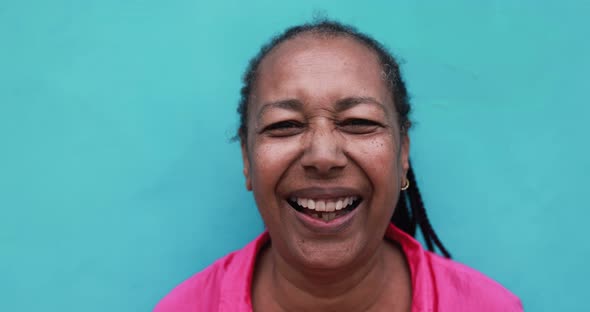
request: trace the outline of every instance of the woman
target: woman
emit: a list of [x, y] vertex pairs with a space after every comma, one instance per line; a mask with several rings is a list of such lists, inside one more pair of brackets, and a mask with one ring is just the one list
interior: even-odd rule
[[[322, 21], [291, 28], [271, 41], [251, 62], [245, 76], [241, 102], [238, 109], [241, 119], [239, 131], [247, 190], [253, 191], [257, 205], [268, 231], [244, 248], [223, 258], [177, 287], [157, 305], [155, 311], [496, 311], [522, 311], [519, 299], [492, 280], [473, 270], [449, 260], [450, 256], [433, 231], [427, 219], [409, 161], [409, 104], [406, 89], [395, 60], [379, 43], [349, 27], [336, 22]], [[429, 251], [425, 251], [413, 237], [417, 226], [421, 228]], [[446, 258], [433, 254], [435, 244]]]

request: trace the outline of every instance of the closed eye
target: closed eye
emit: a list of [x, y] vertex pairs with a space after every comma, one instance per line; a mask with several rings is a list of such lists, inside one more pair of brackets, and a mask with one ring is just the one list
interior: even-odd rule
[[354, 134], [363, 134], [370, 133], [375, 131], [379, 128], [381, 128], [384, 126], [380, 123], [375, 121], [359, 118], [350, 118], [352, 119], [347, 119], [339, 123], [338, 126], [346, 132]]
[[285, 136], [289, 136], [297, 134], [301, 132], [304, 126], [304, 124], [300, 122], [293, 120], [285, 120], [287, 121], [282, 121], [271, 124], [263, 128], [262, 133], [266, 133], [272, 136], [280, 137]]

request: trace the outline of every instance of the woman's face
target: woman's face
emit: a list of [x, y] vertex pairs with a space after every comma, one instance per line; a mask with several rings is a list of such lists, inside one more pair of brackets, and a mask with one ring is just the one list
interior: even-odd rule
[[250, 98], [247, 141], [242, 146], [247, 187], [252, 190], [258, 207], [271, 236], [273, 249], [288, 263], [311, 269], [341, 268], [361, 262], [372, 255], [381, 242], [398, 199], [400, 187], [408, 167], [408, 138], [400, 135], [396, 112], [382, 70], [375, 53], [352, 39], [344, 37], [320, 38], [308, 34], [300, 36], [280, 44], [261, 62], [255, 87]]

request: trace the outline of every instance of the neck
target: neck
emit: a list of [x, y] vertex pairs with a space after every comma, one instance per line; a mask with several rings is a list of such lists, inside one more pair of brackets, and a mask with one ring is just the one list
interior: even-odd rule
[[[321, 269], [313, 270], [295, 266], [285, 261], [272, 247], [266, 252], [265, 259], [266, 265], [261, 264], [261, 268], [266, 268], [265, 281], [266, 297], [271, 299], [273, 303], [267, 301], [264, 306], [271, 306], [275, 308], [268, 310], [298, 311], [367, 311], [379, 306], [384, 297], [390, 298], [396, 296], [389, 291], [398, 289], [406, 279], [405, 275], [408, 271], [403, 254], [400, 248], [384, 240], [370, 257], [365, 257], [354, 262], [345, 267], [333, 269]], [[390, 287], [397, 284], [399, 287]]]

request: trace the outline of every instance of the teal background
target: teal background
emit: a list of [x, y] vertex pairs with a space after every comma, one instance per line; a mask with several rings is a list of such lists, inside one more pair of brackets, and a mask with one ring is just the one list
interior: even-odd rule
[[587, 238], [590, 155], [589, 136], [590, 2], [586, 1], [365, 1], [164, 1], [1, 1], [0, 8], [0, 311], [149, 311], [171, 288], [223, 255], [244, 245], [264, 229], [251, 196], [244, 188], [238, 144], [229, 142], [237, 126], [236, 108], [242, 71], [264, 41], [289, 25], [311, 20], [317, 12], [355, 25], [389, 46], [404, 62], [403, 69], [413, 100], [416, 125], [411, 134], [414, 164], [432, 223], [457, 260], [486, 273], [520, 296], [527, 311], [589, 311], [588, 290], [590, 245]]

